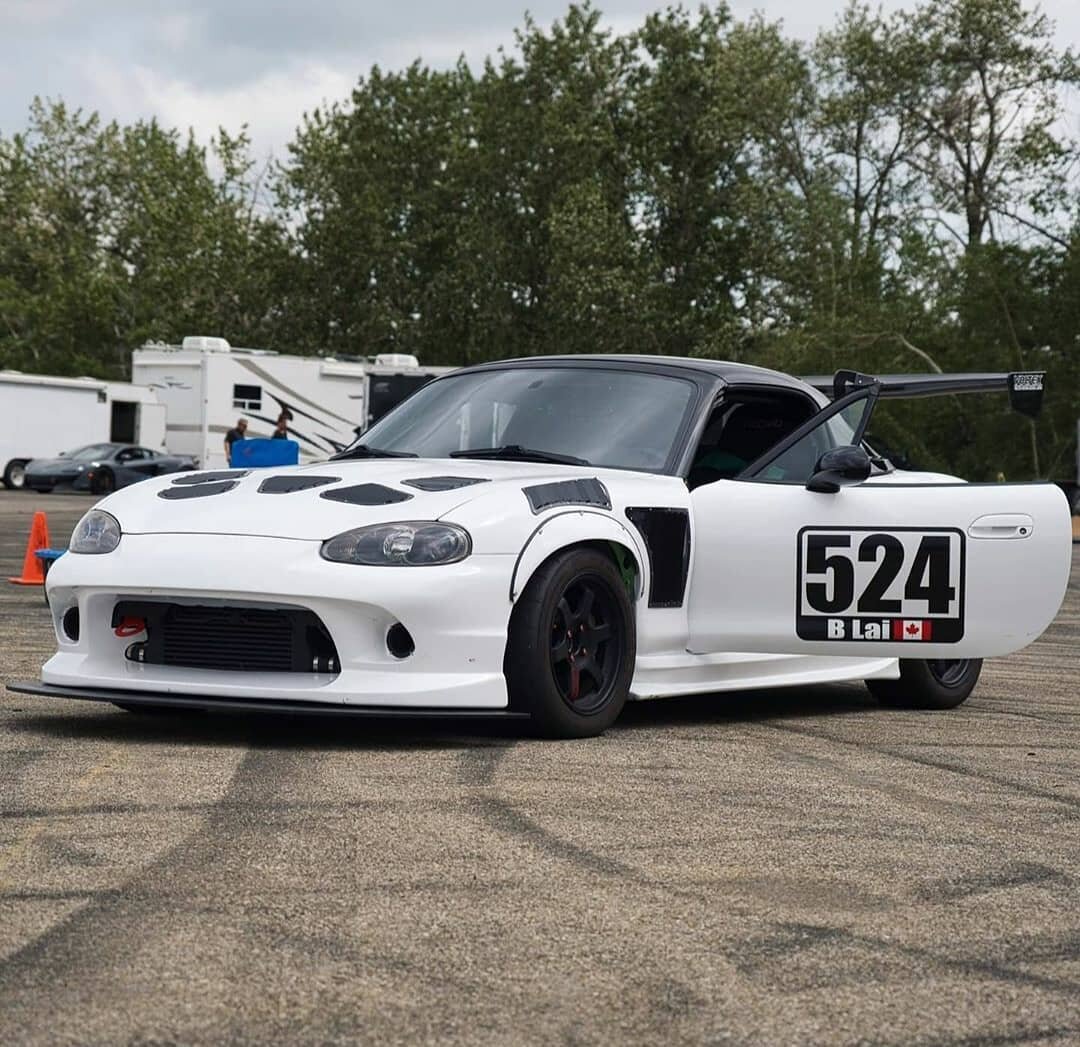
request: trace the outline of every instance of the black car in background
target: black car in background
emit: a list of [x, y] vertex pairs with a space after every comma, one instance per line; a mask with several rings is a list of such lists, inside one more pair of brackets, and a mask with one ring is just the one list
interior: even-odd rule
[[62, 487], [97, 494], [105, 494], [148, 477], [194, 469], [197, 463], [189, 456], [166, 455], [151, 449], [124, 443], [99, 443], [85, 446], [62, 454], [58, 458], [32, 460], [26, 465], [24, 488], [43, 493]]

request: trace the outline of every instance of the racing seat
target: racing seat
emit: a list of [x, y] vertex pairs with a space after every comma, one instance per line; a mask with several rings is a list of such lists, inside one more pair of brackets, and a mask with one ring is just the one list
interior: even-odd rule
[[776, 404], [757, 402], [742, 402], [730, 407], [721, 417], [711, 422], [705, 431], [687, 481], [690, 489], [721, 479], [734, 477], [743, 471], [747, 466], [794, 429], [795, 425]]

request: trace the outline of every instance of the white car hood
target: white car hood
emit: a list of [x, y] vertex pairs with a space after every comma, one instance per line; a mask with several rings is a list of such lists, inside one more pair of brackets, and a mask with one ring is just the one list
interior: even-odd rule
[[[522, 487], [585, 477], [598, 477], [606, 482], [639, 475], [617, 471], [531, 463], [446, 459], [372, 459], [351, 461], [334, 461], [298, 467], [256, 469], [238, 480], [234, 489], [206, 496], [176, 499], [160, 497], [162, 492], [181, 486], [175, 482], [193, 474], [182, 474], [145, 481], [113, 494], [98, 504], [117, 518], [124, 533], [141, 534], [169, 533], [247, 535], [321, 541], [352, 528], [380, 522], [437, 519], [469, 501], [505, 491], [508, 511], [518, 505], [523, 516], [532, 513]], [[365, 483], [379, 485], [409, 496], [407, 500], [381, 505], [349, 504], [321, 497], [330, 492]], [[338, 477], [335, 483], [288, 493], [265, 493], [258, 490], [267, 479], [282, 477]], [[423, 491], [403, 481], [449, 477], [482, 481], [441, 491]]]

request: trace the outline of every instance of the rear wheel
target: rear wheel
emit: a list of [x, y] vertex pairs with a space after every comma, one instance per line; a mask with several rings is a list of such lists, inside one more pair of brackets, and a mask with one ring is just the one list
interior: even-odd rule
[[115, 477], [110, 469], [105, 468], [95, 472], [91, 480], [91, 489], [92, 493], [100, 495], [108, 494], [116, 489], [116, 484]]
[[504, 668], [512, 707], [530, 713], [536, 732], [549, 737], [576, 738], [600, 735], [615, 722], [625, 703], [633, 673], [636, 650], [633, 605], [618, 569], [607, 555], [590, 548], [573, 548], [551, 557], [534, 575], [512, 613]]
[[2, 479], [4, 486], [9, 489], [14, 490], [19, 490], [25, 487], [27, 460], [16, 459], [8, 462], [5, 468]]
[[982, 665], [982, 659], [921, 660], [900, 659], [900, 678], [896, 680], [867, 680], [867, 687], [882, 705], [899, 708], [938, 709], [949, 709], [957, 707], [967, 699], [978, 681]]

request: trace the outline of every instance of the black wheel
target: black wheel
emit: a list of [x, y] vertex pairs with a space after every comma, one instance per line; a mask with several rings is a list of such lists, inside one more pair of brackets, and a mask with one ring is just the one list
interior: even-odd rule
[[4, 470], [2, 481], [5, 487], [12, 490], [19, 490], [24, 488], [26, 480], [25, 475], [26, 460], [16, 459], [8, 462]]
[[633, 605], [617, 567], [606, 554], [590, 548], [573, 548], [557, 554], [540, 567], [528, 584], [511, 617], [504, 668], [512, 707], [530, 712], [535, 731], [547, 737], [578, 738], [600, 735], [616, 720], [625, 703], [633, 673], [636, 649]]
[[867, 680], [867, 687], [882, 705], [899, 708], [936, 709], [940, 710], [955, 708], [964, 702], [975, 687], [981, 671], [982, 659], [921, 660], [900, 659], [900, 678], [896, 680]]
[[113, 492], [116, 488], [116, 484], [115, 477], [111, 470], [106, 467], [95, 472], [91, 479], [90, 485], [92, 493], [99, 495], [105, 495]]

